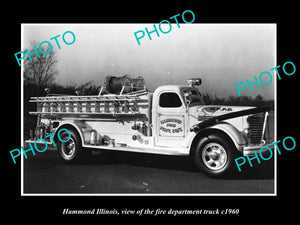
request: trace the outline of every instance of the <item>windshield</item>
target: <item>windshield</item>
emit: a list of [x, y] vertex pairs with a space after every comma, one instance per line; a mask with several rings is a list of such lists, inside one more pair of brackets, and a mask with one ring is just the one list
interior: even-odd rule
[[192, 105], [196, 104], [199, 105], [204, 105], [204, 102], [200, 93], [198, 89], [192, 88], [187, 88], [189, 89], [184, 89], [182, 90], [183, 96], [187, 104]]

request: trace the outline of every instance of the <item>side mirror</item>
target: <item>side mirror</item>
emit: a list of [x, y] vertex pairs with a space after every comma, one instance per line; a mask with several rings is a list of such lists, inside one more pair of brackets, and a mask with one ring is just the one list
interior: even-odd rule
[[187, 104], [188, 108], [191, 102], [190, 99], [189, 94], [190, 93], [186, 92], [184, 94], [184, 99]]

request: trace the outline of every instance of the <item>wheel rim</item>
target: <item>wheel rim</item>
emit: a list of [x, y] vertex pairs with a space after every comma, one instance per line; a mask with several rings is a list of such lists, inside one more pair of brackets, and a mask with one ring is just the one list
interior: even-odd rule
[[223, 146], [217, 143], [208, 143], [204, 148], [202, 152], [202, 160], [205, 166], [212, 170], [219, 170], [223, 168], [226, 164], [227, 160], [227, 153]]
[[69, 138], [71, 139], [67, 142], [62, 143], [62, 153], [65, 159], [69, 159], [73, 157], [75, 153], [76, 148], [75, 146], [75, 142], [73, 138]]

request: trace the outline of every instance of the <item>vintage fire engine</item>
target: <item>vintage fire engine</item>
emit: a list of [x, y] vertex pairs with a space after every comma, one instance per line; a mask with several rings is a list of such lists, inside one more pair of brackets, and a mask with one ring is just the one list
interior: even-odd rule
[[[201, 84], [201, 78], [194, 78], [187, 81], [187, 85], [170, 85], [160, 86], [152, 93], [146, 90], [144, 79], [140, 77], [133, 79], [126, 75], [118, 78], [110, 76], [106, 77], [104, 84], [101, 88], [98, 95], [85, 96], [75, 95], [48, 95], [44, 97], [31, 97], [30, 102], [37, 102], [37, 111], [29, 113], [38, 116], [37, 126], [29, 142], [33, 142], [40, 138], [44, 138], [51, 133], [56, 132], [54, 137], [59, 155], [65, 162], [73, 163], [83, 159], [92, 150], [107, 150], [172, 155], [191, 156], [199, 169], [209, 175], [217, 177], [229, 174], [237, 170], [234, 159], [239, 156], [247, 154], [250, 156], [259, 151], [261, 147], [266, 146], [273, 142], [273, 129], [269, 127], [269, 114], [267, 108], [211, 105], [205, 105], [201, 94], [196, 87]], [[60, 132], [60, 138], [64, 140], [71, 139], [65, 142], [57, 141], [57, 132], [63, 128], [68, 129], [71, 135], [64, 131]], [[51, 144], [50, 136], [46, 139]]]

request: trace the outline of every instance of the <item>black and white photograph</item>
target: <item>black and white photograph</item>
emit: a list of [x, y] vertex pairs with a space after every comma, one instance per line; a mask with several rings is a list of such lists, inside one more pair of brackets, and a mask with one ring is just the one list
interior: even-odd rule
[[158, 25], [149, 24], [22, 24], [22, 42], [24, 51], [18, 54], [18, 62], [22, 63], [24, 87], [23, 108], [23, 135], [27, 158], [23, 159], [23, 194], [83, 194], [182, 195], [245, 194], [276, 195], [276, 164], [271, 150], [274, 146], [275, 122], [275, 71], [270, 69], [276, 67], [276, 24], [195, 24], [182, 22], [178, 25], [167, 21]]
[[3, 24], [4, 51], [2, 89], [4, 101], [2, 105], [3, 119], [3, 140], [6, 157], [5, 179], [1, 185], [5, 187], [4, 216], [10, 219], [20, 217], [29, 223], [56, 222], [101, 223], [115, 219], [139, 219], [143, 222], [153, 219], [161, 222], [161, 218], [189, 221], [200, 223], [213, 222], [217, 219], [242, 222], [269, 223], [278, 218], [291, 218], [297, 216], [297, 186], [298, 156], [296, 143], [297, 139], [297, 66], [295, 5], [284, 3], [267, 5], [245, 2], [238, 4], [228, 2], [194, 6], [185, 6], [175, 3], [162, 5], [149, 2], [141, 2], [134, 4], [114, 2], [114, 6], [94, 2], [60, 3], [23, 3], [8, 9]]

